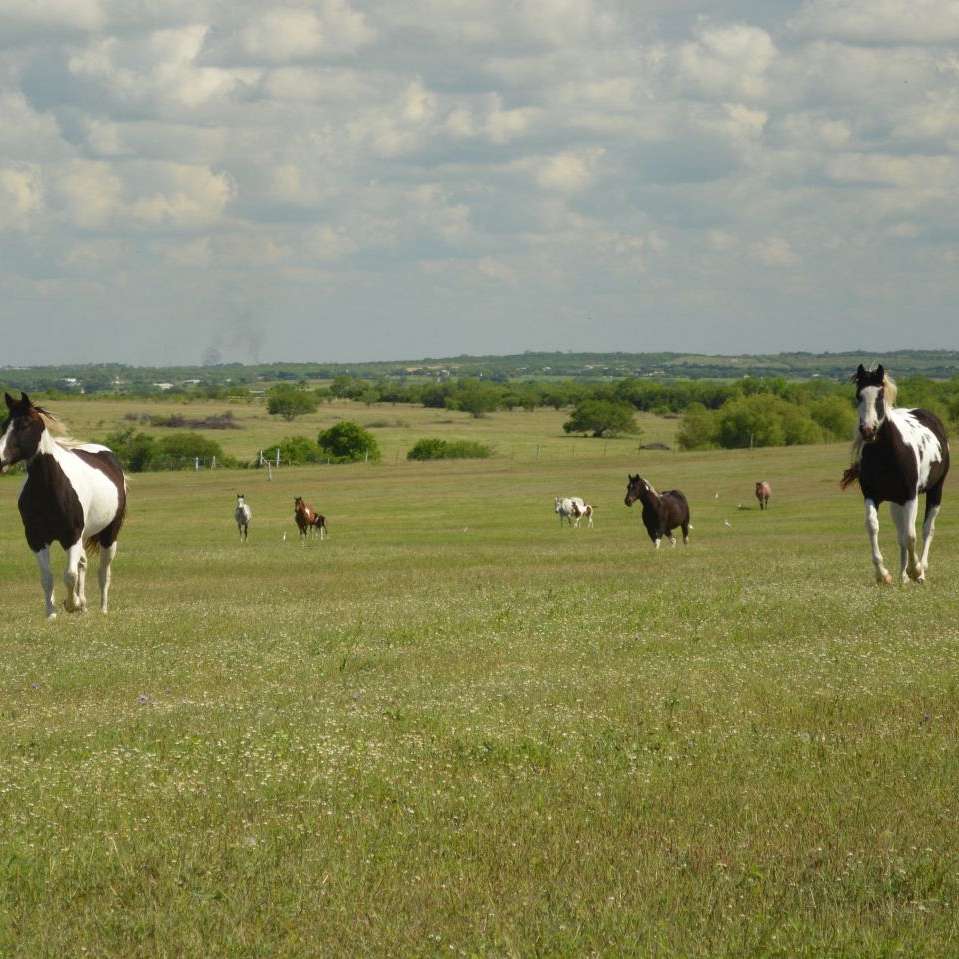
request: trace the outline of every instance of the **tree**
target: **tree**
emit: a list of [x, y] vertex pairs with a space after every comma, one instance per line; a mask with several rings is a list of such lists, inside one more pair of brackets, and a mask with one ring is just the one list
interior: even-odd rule
[[286, 384], [280, 384], [268, 390], [268, 412], [272, 415], [281, 415], [286, 421], [291, 421], [300, 415], [315, 412], [317, 408], [317, 401], [315, 395], [302, 389]]
[[717, 444], [717, 430], [716, 413], [707, 409], [702, 403], [695, 402], [689, 405], [683, 417], [677, 437], [680, 448], [686, 450], [711, 448]]
[[624, 403], [606, 400], [586, 399], [579, 402], [574, 409], [570, 420], [563, 424], [564, 431], [568, 433], [591, 433], [595, 437], [613, 436], [622, 433], [637, 434], [641, 431], [635, 421], [632, 407]]
[[379, 459], [380, 453], [376, 439], [372, 434], [354, 422], [344, 420], [318, 435], [318, 444], [322, 451], [335, 461], [346, 462], [366, 459], [375, 460]]

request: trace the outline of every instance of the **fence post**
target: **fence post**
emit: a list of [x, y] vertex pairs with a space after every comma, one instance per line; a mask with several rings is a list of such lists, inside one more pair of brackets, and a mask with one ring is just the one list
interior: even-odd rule
[[199, 456], [195, 457], [195, 471], [199, 471]]
[[265, 464], [268, 471], [268, 481], [272, 481], [272, 469], [271, 464], [268, 459]]
[[279, 467], [280, 463], [280, 451], [279, 447], [277, 447], [276, 454], [276, 464], [277, 468]]
[[212, 458], [211, 466], [211, 470], [214, 470], [216, 467], [216, 459], [215, 454]]

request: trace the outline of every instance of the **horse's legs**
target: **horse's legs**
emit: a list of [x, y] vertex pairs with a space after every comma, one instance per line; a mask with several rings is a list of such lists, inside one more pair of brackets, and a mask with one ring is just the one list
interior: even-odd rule
[[926, 499], [925, 514], [923, 526], [923, 544], [920, 562], [920, 572], [917, 581], [923, 583], [928, 567], [928, 559], [931, 543], [934, 536], [935, 522], [940, 510], [943, 483], [942, 482], [926, 491]]
[[48, 620], [54, 620], [57, 614], [54, 599], [54, 579], [51, 567], [49, 547], [44, 547], [35, 553], [40, 571], [41, 582], [46, 606], [46, 615]]
[[85, 580], [88, 560], [85, 549], [79, 560], [77, 574], [77, 594], [81, 612], [86, 612], [87, 608], [85, 593]]
[[900, 549], [900, 579], [904, 584], [909, 577], [914, 580], [918, 579], [922, 569], [917, 565], [915, 524], [918, 507], [918, 498], [913, 498], [901, 506], [891, 502], [890, 507], [897, 530], [897, 537]]
[[688, 519], [681, 524], [683, 535], [684, 545], [688, 545], [689, 539], [689, 531], [690, 525]]
[[889, 584], [893, 579], [884, 565], [878, 542], [879, 524], [877, 505], [872, 499], [865, 499], [865, 525], [871, 546], [873, 563], [875, 567], [877, 584]]
[[111, 579], [111, 565], [117, 550], [117, 544], [115, 540], [110, 546], [101, 548], [98, 569], [98, 574], [100, 593], [100, 609], [103, 614], [108, 613], [108, 596]]
[[67, 549], [67, 565], [64, 575], [64, 580], [67, 591], [64, 602], [65, 609], [69, 612], [76, 612], [81, 610], [77, 587], [79, 576], [78, 570], [81, 557], [84, 551], [82, 539]]

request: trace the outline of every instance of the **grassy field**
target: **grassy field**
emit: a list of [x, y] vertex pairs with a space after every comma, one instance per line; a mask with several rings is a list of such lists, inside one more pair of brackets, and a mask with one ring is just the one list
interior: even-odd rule
[[672, 445], [679, 421], [640, 413], [635, 417], [643, 432], [637, 437], [629, 436], [600, 441], [564, 434], [561, 424], [570, 418], [569, 410], [499, 411], [477, 419], [463, 412], [403, 405], [381, 404], [365, 405], [341, 399], [321, 406], [318, 411], [289, 422], [268, 414], [264, 401], [207, 401], [179, 402], [123, 399], [72, 400], [51, 401], [50, 406], [62, 418], [77, 438], [101, 438], [115, 430], [132, 426], [159, 437], [170, 433], [170, 429], [153, 427], [126, 417], [179, 414], [192, 420], [230, 411], [241, 430], [198, 430], [202, 435], [220, 443], [226, 453], [243, 462], [254, 462], [258, 450], [274, 446], [285, 437], [300, 435], [315, 440], [319, 432], [347, 418], [369, 429], [376, 437], [385, 463], [401, 462], [418, 439], [425, 437], [473, 440], [492, 445], [501, 458], [523, 461], [550, 460], [568, 461], [580, 457], [636, 451], [640, 443], [665, 442]]
[[[953, 956], [958, 953], [959, 507], [947, 490], [926, 587], [875, 587], [858, 494], [836, 488], [847, 453], [842, 446], [693, 454], [635, 452], [635, 439], [607, 445], [555, 435], [563, 414], [507, 414], [462, 425], [425, 422], [454, 414], [373, 408], [368, 418], [398, 417], [413, 424], [383, 429], [387, 455], [380, 465], [260, 471], [136, 475], [114, 575], [111, 613], [44, 621], [38, 577], [16, 513], [17, 480], [0, 478], [0, 567], [4, 596], [0, 654], [0, 956]], [[639, 469], [661, 488], [680, 486], [690, 497], [694, 528], [690, 547], [653, 552], [636, 511], [623, 507], [626, 473]], [[556, 456], [502, 455], [489, 461], [419, 464], [390, 461], [389, 450], [444, 428], [525, 448], [538, 444], [556, 443]], [[310, 498], [329, 517], [330, 539], [300, 547], [292, 520], [292, 496]], [[560, 528], [551, 506], [558, 493], [579, 493], [596, 506], [595, 530]], [[239, 545], [231, 513], [237, 487], [255, 510], [249, 543]], [[760, 477], [773, 483], [772, 508], [760, 514], [751, 492]], [[66, 415], [78, 437], [99, 432], [72, 409]], [[890, 520], [883, 512], [886, 561], [896, 560]], [[258, 420], [230, 442], [274, 429]], [[100, 404], [78, 404], [113, 428]]]

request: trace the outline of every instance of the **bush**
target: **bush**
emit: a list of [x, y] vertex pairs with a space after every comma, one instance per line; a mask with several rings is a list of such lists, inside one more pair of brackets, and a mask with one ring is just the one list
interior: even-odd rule
[[621, 433], [639, 434], [640, 430], [635, 422], [632, 407], [624, 403], [606, 400], [589, 399], [578, 402], [574, 410], [571, 419], [562, 425], [566, 433], [591, 433], [595, 437], [612, 436]]
[[690, 404], [683, 417], [677, 437], [680, 448], [685, 450], [704, 449], [715, 447], [718, 443], [718, 425], [716, 411], [708, 410], [702, 403], [697, 402]]
[[377, 460], [381, 457], [378, 444], [374, 436], [358, 424], [353, 422], [344, 420], [318, 435], [318, 446], [333, 462], [348, 462], [366, 459]]
[[124, 469], [130, 472], [140, 472], [152, 469], [158, 453], [156, 439], [148, 434], [137, 431], [132, 427], [108, 435], [104, 443], [116, 454]]
[[315, 412], [317, 408], [317, 397], [312, 393], [288, 384], [280, 384], [270, 389], [267, 394], [268, 406], [268, 412], [272, 415], [281, 415], [286, 421], [291, 421], [300, 415]]
[[298, 435], [283, 439], [278, 446], [264, 451], [265, 457], [275, 462], [276, 450], [280, 450], [280, 461], [289, 465], [298, 465], [317, 462], [321, 454], [318, 445], [307, 437]]
[[407, 459], [412, 460], [456, 459], [469, 458], [489, 458], [492, 454], [492, 449], [488, 446], [479, 442], [463, 440], [457, 441], [448, 441], [437, 438], [425, 438], [418, 441], [407, 454]]

